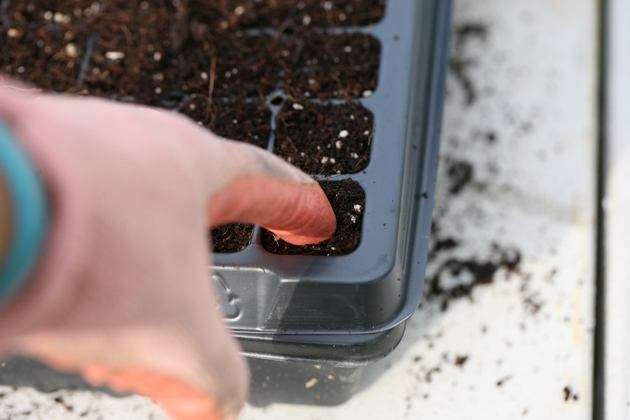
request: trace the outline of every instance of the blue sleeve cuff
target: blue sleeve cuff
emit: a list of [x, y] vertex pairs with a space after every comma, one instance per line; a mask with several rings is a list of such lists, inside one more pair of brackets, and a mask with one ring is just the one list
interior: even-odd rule
[[47, 220], [47, 206], [45, 192], [42, 183], [34, 166], [25, 152], [4, 123], [0, 120], [0, 170], [5, 179], [12, 207], [12, 213], [11, 240], [6, 257], [0, 268], [0, 304], [6, 303], [9, 299], [15, 295], [35, 266], [42, 250], [46, 234]]

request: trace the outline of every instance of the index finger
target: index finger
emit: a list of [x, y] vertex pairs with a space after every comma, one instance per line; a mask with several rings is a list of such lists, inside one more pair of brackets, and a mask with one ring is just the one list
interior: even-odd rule
[[250, 175], [236, 178], [213, 196], [209, 209], [209, 220], [214, 226], [226, 223], [235, 222], [258, 224], [268, 229], [286, 241], [295, 245], [304, 245], [322, 242], [332, 237], [336, 229], [336, 218], [328, 199], [319, 185], [315, 182], [307, 184], [281, 179], [266, 175]]

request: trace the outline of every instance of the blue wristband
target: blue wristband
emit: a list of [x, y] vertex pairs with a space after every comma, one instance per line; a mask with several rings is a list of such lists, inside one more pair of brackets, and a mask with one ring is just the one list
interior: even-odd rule
[[8, 300], [19, 290], [34, 267], [43, 247], [46, 232], [47, 218], [47, 209], [45, 191], [35, 168], [27, 155], [22, 149], [5, 124], [0, 120], [0, 170], [4, 176], [10, 198], [12, 213], [11, 240], [6, 257], [0, 268], [0, 305]]

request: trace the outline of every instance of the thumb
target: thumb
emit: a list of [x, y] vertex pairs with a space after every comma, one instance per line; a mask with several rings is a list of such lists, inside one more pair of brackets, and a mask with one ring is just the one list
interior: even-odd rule
[[253, 146], [224, 140], [224, 147], [222, 151], [225, 155], [225, 161], [235, 165], [233, 176], [212, 194], [208, 212], [209, 220], [212, 226], [234, 222], [258, 224], [270, 230], [288, 242], [298, 245], [318, 243], [328, 239], [334, 234], [336, 227], [336, 219], [332, 208], [325, 194], [317, 182], [300, 171], [274, 155]]

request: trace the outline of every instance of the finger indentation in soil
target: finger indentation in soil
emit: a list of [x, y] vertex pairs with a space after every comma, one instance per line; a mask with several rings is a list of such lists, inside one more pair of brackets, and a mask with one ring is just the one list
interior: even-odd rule
[[337, 219], [337, 230], [332, 239], [315, 245], [297, 246], [287, 243], [268, 231], [263, 230], [263, 245], [266, 250], [274, 254], [293, 255], [339, 256], [348, 254], [354, 251], [359, 245], [361, 237], [361, 230], [363, 215], [365, 207], [365, 193], [361, 186], [355, 181], [349, 179], [342, 181], [322, 181], [320, 184], [331, 203]]

